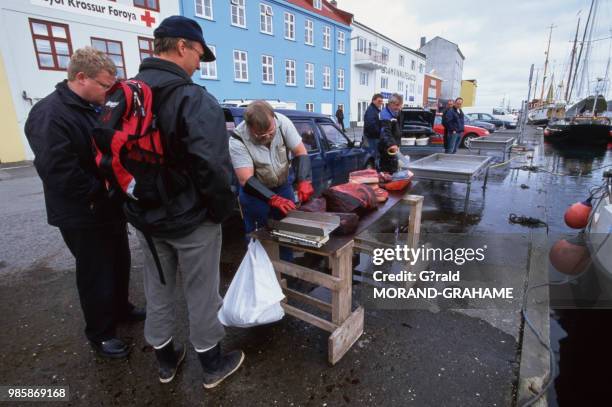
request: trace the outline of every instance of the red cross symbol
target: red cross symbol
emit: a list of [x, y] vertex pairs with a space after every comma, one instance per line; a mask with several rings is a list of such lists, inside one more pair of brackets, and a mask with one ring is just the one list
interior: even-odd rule
[[156, 21], [154, 17], [152, 16], [151, 15], [149, 11], [147, 10], [144, 15], [141, 15], [140, 17], [142, 21], [144, 21], [147, 26], [147, 27], [151, 27], [155, 22]]

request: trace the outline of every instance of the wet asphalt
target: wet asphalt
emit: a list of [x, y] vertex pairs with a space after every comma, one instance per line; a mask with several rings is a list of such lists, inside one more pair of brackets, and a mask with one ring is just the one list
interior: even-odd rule
[[[247, 357], [241, 371], [218, 388], [208, 392], [201, 387], [200, 368], [194, 352], [190, 351], [175, 381], [167, 386], [157, 382], [155, 356], [143, 339], [143, 324], [121, 325], [119, 334], [134, 346], [127, 360], [104, 360], [95, 356], [82, 333], [84, 327], [76, 291], [73, 261], [57, 229], [46, 224], [41, 184], [31, 166], [0, 171], [0, 333], [0, 385], [69, 385], [71, 405], [130, 406], [152, 405], [301, 406], [373, 405], [396, 406], [505, 406], [513, 404], [519, 369], [522, 322], [520, 314], [529, 261], [528, 234], [546, 232], [508, 223], [510, 212], [544, 219], [552, 231], [567, 231], [561, 217], [567, 205], [584, 198], [590, 186], [600, 183], [601, 169], [577, 178], [512, 169], [532, 162], [558, 173], [575, 174], [612, 163], [612, 152], [604, 150], [579, 154], [541, 143], [541, 133], [530, 127], [526, 143], [533, 151], [518, 155], [510, 164], [491, 171], [486, 191], [479, 180], [473, 186], [467, 215], [463, 211], [465, 185], [423, 181], [414, 184], [411, 192], [425, 196], [422, 225], [423, 237], [443, 233], [460, 233], [483, 236], [509, 234], [519, 237], [511, 252], [498, 251], [498, 261], [508, 266], [505, 283], [517, 289], [517, 300], [500, 309], [443, 310], [385, 309], [366, 307], [365, 333], [337, 365], [327, 364], [327, 333], [288, 316], [274, 325], [246, 329], [228, 328], [224, 348], [243, 348]], [[245, 251], [241, 222], [236, 216], [224, 225], [222, 264], [222, 291], [225, 291]], [[135, 304], [144, 304], [142, 285], [142, 253], [132, 233], [133, 270], [131, 280], [131, 298]], [[185, 303], [179, 292], [175, 338], [185, 341], [188, 336]], [[392, 233], [407, 213], [401, 207], [377, 225], [378, 232]], [[357, 303], [368, 286], [355, 281], [353, 297]]]

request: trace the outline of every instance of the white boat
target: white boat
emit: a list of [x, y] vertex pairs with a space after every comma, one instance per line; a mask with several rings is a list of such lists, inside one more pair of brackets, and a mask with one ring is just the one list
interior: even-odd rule
[[607, 178], [607, 182], [601, 189], [601, 193], [593, 203], [593, 210], [585, 235], [588, 248], [590, 252], [592, 262], [596, 269], [612, 281], [612, 180], [612, 174]]

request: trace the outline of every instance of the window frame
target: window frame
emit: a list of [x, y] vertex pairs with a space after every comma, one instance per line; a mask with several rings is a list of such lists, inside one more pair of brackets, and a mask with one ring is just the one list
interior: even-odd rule
[[[332, 151], [337, 150], [348, 148], [350, 145], [351, 141], [341, 130], [335, 123], [331, 122], [319, 122], [318, 120], [317, 124], [322, 137], [324, 142], [327, 144], [328, 150]], [[324, 129], [325, 125], [326, 126], [330, 127], [336, 130], [346, 144], [332, 144], [327, 135]]]
[[[134, 7], [135, 7], [147, 10], [158, 12], [160, 11], [160, 0], [142, 0], [144, 3], [144, 5], [137, 5], [135, 0], [132, 1]], [[153, 8], [148, 5], [150, 1], [155, 1], [157, 5], [157, 7], [155, 8]]]
[[[274, 57], [270, 55], [262, 54], [261, 58], [262, 74], [262, 84], [275, 84], [274, 65]], [[264, 80], [266, 75], [268, 75], [268, 80]], [[268, 61], [264, 60], [268, 59]]]
[[338, 53], [343, 54], [347, 53], [346, 52], [346, 36], [344, 31], [338, 31], [337, 41]]
[[[241, 28], [247, 28], [246, 9], [246, 0], [231, 0], [230, 7], [230, 25]], [[240, 15], [239, 11], [242, 11], [243, 24], [240, 24]], [[234, 10], [236, 10], [236, 23], [234, 23]]]
[[[369, 73], [364, 71], [360, 71], [359, 73], [360, 75], [359, 84], [363, 86], [369, 86]], [[362, 79], [363, 78], [366, 80], [362, 81]]]
[[[194, 15], [197, 17], [209, 20], [214, 20], [213, 1], [214, 0], [194, 0]], [[205, 14], [206, 7], [205, 6], [205, 2], [209, 2], [210, 6], [210, 17]], [[197, 9], [197, 4], [200, 3], [202, 7], [202, 14], [198, 14]]]
[[[345, 70], [342, 68], [338, 68], [337, 71], [337, 90], [342, 91], [346, 90], [345, 89]], [[339, 74], [342, 73], [342, 75]], [[342, 83], [342, 87], [341, 85]]]
[[[235, 49], [234, 48], [232, 52], [233, 60], [233, 72], [234, 81], [237, 82], [249, 82], [248, 58], [248, 52], [243, 50]], [[243, 62], [241, 59], [237, 61], [242, 65], [244, 63], [246, 69], [245, 70], [246, 78], [237, 78], [236, 75], [236, 64], [237, 60], [236, 57], [236, 53], [239, 53], [244, 54], [245, 57]], [[240, 69], [240, 70], [242, 74], [242, 69]]]
[[[217, 61], [215, 58], [215, 61], [207, 62], [200, 62], [200, 77], [201, 79], [210, 80], [217, 80], [218, 78], [218, 72]], [[204, 67], [205, 66], [207, 66], [210, 71], [210, 67], [214, 66], [214, 76], [212, 75], [204, 75], [203, 71]], [[216, 56], [216, 46], [211, 44], [207, 44], [208, 47], [215, 56]]]
[[[139, 55], [141, 63], [142, 62], [144, 58], [142, 56], [142, 52], [147, 53], [151, 55], [147, 57], [152, 57], [154, 54], [154, 40], [155, 39], [147, 37], [139, 36], [137, 38], [139, 50]], [[145, 49], [141, 47], [140, 41], [146, 41], [150, 44], [150, 49]]]
[[[28, 19], [35, 54], [39, 70], [62, 71], [67, 71], [68, 65], [66, 65], [66, 68], [62, 68], [59, 63], [59, 56], [66, 56], [63, 54], [58, 54], [55, 45], [55, 41], [67, 43], [69, 55], [66, 57], [70, 58], [73, 52], [70, 33], [68, 24], [58, 23], [51, 21], [32, 18]], [[37, 51], [36, 39], [46, 40], [50, 42], [51, 53]], [[39, 56], [39, 54], [51, 55], [54, 66], [52, 67], [41, 66]], [[42, 24], [46, 26], [47, 30], [47, 36], [43, 36], [39, 34], [34, 33], [33, 23]], [[52, 27], [55, 26], [59, 26], [63, 28], [66, 34], [66, 38], [54, 37]]]
[[[294, 13], [284, 12], [284, 38], [287, 40], [295, 41], [296, 39], [296, 32], [295, 27], [296, 19]], [[291, 28], [291, 36], [287, 36], [288, 30], [287, 32], [288, 24]], [[289, 17], [289, 15], [292, 19], [293, 20], [289, 22], [287, 17]]]
[[389, 77], [387, 76], [381, 75], [381, 81], [380, 88], [382, 89], [389, 90]]
[[[306, 102], [305, 105], [305, 110], [308, 112], [314, 112], [314, 102]], [[311, 106], [311, 109], [309, 109], [309, 106]]]
[[[260, 33], [274, 36], [273, 15], [274, 15], [273, 11], [272, 6], [264, 3], [259, 3], [260, 15]], [[269, 31], [264, 30], [264, 28], [268, 28], [268, 18], [269, 20]]]
[[313, 8], [317, 9], [318, 10], [322, 10], [322, 0], [313, 0]]
[[[305, 45], [314, 46], [315, 46], [314, 39], [314, 21], [310, 19], [305, 19], [304, 28], [305, 36], [304, 41]], [[310, 38], [310, 42], [307, 42], [308, 38]]]
[[[315, 73], [315, 67], [314, 63], [306, 62], [305, 65], [305, 82], [304, 86], [308, 88], [315, 88], [315, 80], [314, 75], [315, 77], [314, 71]], [[309, 71], [309, 67], [313, 68]], [[313, 82], [310, 84], [308, 83]], [[308, 80], [310, 79], [311, 81]]]
[[[297, 67], [296, 60], [290, 59], [285, 59], [285, 85], [293, 87], [297, 86]], [[293, 71], [293, 81], [292, 83], [288, 81], [289, 77], [288, 73], [290, 69], [288, 65], [291, 61], [293, 66], [292, 66], [291, 70]]]
[[[322, 88], [327, 90], [331, 89], [331, 67], [327, 65], [323, 67], [323, 83]], [[327, 82], [327, 87], [326, 85]]]
[[127, 69], [125, 62], [124, 50], [122, 41], [99, 37], [90, 37], [90, 44], [94, 49], [98, 49], [93, 46], [93, 41], [101, 41], [105, 42], [106, 52], [104, 52], [107, 56], [114, 55], [120, 55], [118, 54], [112, 53], [112, 54], [108, 52], [108, 43], [115, 43], [119, 44], [120, 48], [121, 54], [120, 54], [122, 61], [123, 66], [119, 66], [118, 67], [116, 63], [117, 68], [122, 68], [125, 76], [123, 77], [119, 76], [119, 72], [117, 72], [117, 78], [126, 79], [128, 78]]
[[[321, 146], [320, 148], [318, 138], [316, 135], [315, 123], [311, 120], [298, 119], [296, 120], [292, 120], [292, 122], [296, 128], [304, 145], [306, 149], [308, 154], [315, 153], [319, 153], [321, 150]], [[303, 133], [300, 133], [300, 129], [301, 125], [308, 125], [313, 134], [315, 145], [315, 149], [309, 150], [308, 147], [311, 143], [304, 143], [303, 138]], [[313, 107], [312, 113], [314, 111], [314, 103], [311, 103]], [[306, 103], [307, 106], [310, 103]]]
[[323, 27], [323, 49], [327, 50], [331, 50], [331, 27], [327, 25]]

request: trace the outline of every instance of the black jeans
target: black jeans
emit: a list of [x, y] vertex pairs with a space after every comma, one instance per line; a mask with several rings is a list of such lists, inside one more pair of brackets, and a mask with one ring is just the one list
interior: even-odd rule
[[76, 260], [76, 281], [81, 305], [84, 315], [86, 324], [85, 333], [89, 340], [97, 342], [106, 340], [115, 336], [117, 321], [134, 307], [128, 301], [129, 282], [131, 259], [126, 224], [114, 226], [78, 229], [72, 229], [60, 228], [63, 239]]

